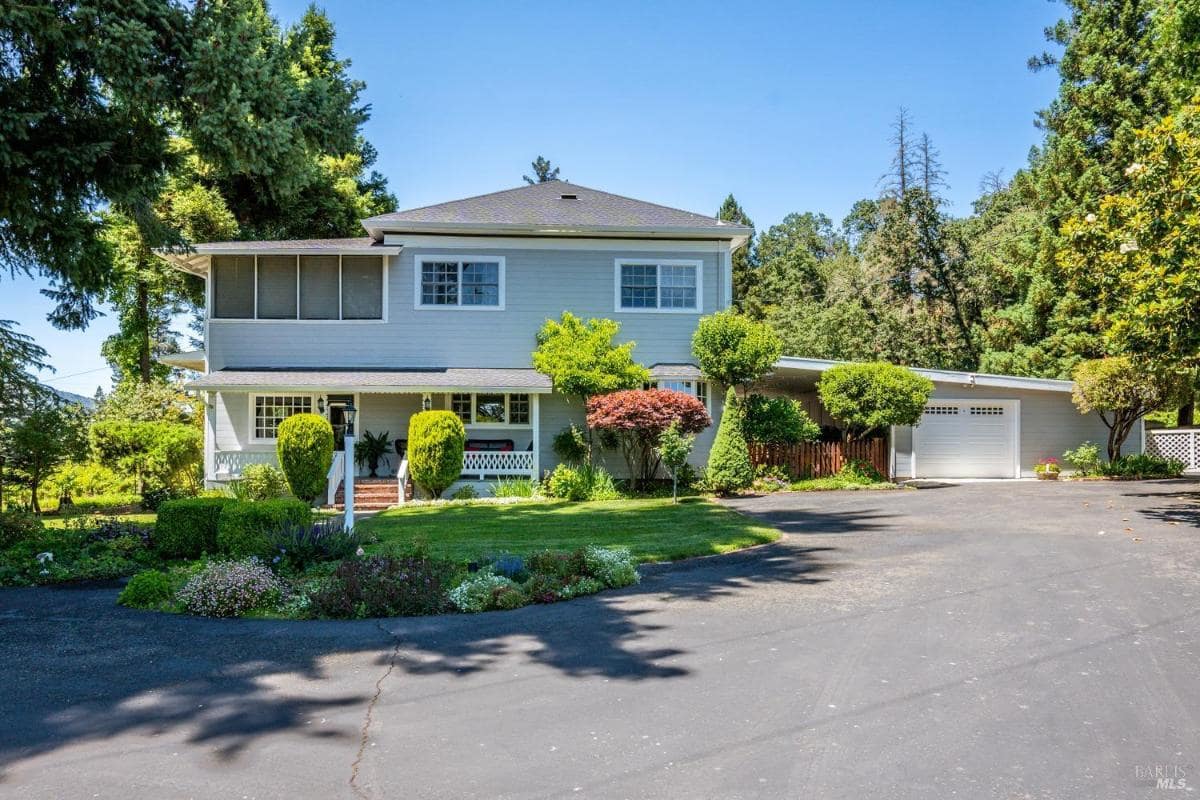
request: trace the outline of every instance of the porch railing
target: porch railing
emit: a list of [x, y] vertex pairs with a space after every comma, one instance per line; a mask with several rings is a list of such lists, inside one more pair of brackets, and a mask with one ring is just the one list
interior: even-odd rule
[[264, 464], [277, 465], [277, 458], [275, 453], [270, 451], [215, 451], [213, 455], [213, 465], [214, 477], [218, 480], [228, 480], [240, 478], [244, 468], [252, 464]]
[[1171, 429], [1146, 429], [1145, 450], [1147, 454], [1168, 458], [1177, 459], [1185, 463], [1185, 472], [1200, 472], [1200, 428], [1175, 428]]
[[463, 475], [478, 476], [481, 480], [487, 476], [519, 475], [532, 477], [534, 464], [534, 453], [530, 451], [468, 451], [464, 453]]
[[849, 442], [819, 442], [782, 445], [751, 443], [749, 447], [752, 462], [756, 465], [780, 466], [788, 468], [794, 476], [824, 477], [836, 474], [848, 461], [857, 460], [868, 462], [882, 475], [889, 476], [889, 458], [886, 440], [881, 438]]
[[345, 477], [345, 451], [335, 451], [333, 455], [333, 459], [327, 475], [327, 504], [332, 505], [335, 503], [336, 495], [338, 489]]

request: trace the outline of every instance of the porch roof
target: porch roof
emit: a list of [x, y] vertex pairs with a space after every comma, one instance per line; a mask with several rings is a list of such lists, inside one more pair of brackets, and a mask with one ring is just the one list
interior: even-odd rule
[[352, 391], [362, 393], [405, 393], [459, 391], [503, 391], [539, 394], [551, 392], [551, 384], [548, 378], [532, 369], [508, 368], [367, 368], [345, 369], [283, 368], [242, 368], [214, 371], [186, 384], [185, 388], [204, 391]]
[[[912, 367], [912, 371], [937, 383], [951, 383], [966, 387], [983, 387], [1070, 393], [1074, 382], [1065, 380], [920, 368]], [[798, 389], [812, 389], [823, 372], [833, 367], [852, 362], [821, 359], [784, 356], [777, 361], [770, 376], [765, 379], [766, 384]]]

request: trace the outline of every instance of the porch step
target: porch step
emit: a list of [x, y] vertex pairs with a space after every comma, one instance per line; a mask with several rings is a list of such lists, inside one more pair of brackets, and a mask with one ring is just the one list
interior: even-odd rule
[[[398, 504], [398, 481], [394, 478], [355, 478], [355, 509], [364, 511], [385, 509]], [[344, 482], [338, 487], [335, 497], [334, 508], [338, 510], [344, 510]], [[411, 500], [411, 486], [408, 486], [407, 497]]]

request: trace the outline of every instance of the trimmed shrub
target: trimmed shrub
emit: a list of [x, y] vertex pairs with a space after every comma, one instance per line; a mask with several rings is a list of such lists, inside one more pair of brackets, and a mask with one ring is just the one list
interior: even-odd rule
[[753, 393], [746, 401], [743, 418], [743, 432], [748, 441], [772, 444], [792, 444], [819, 440], [821, 433], [820, 427], [811, 419], [799, 401], [786, 397], [769, 397]]
[[313, 564], [324, 561], [336, 561], [352, 556], [360, 545], [360, 539], [352, 532], [345, 531], [343, 516], [339, 516], [306, 524], [286, 522], [279, 528], [266, 535], [273, 553], [271, 560], [273, 566], [298, 572], [302, 572]]
[[215, 617], [234, 617], [256, 608], [275, 605], [283, 596], [283, 586], [270, 569], [256, 559], [251, 558], [243, 561], [221, 561], [209, 563], [197, 574], [190, 579], [178, 593], [177, 598], [190, 613]]
[[710, 452], [705, 478], [707, 485], [715, 492], [723, 495], [730, 494], [749, 487], [753, 482], [755, 474], [741, 426], [741, 407], [732, 386], [727, 392], [723, 414]]
[[224, 507], [219, 518], [216, 544], [218, 551], [236, 558], [252, 556], [269, 557], [272, 553], [272, 537], [289, 526], [307, 526], [311, 524], [312, 511], [304, 501], [293, 499], [278, 499], [264, 502], [234, 502]]
[[168, 574], [155, 570], [147, 570], [133, 576], [119, 594], [117, 602], [126, 607], [141, 609], [154, 609], [161, 608], [172, 600], [175, 592], [175, 583]]
[[640, 579], [633, 556], [627, 548], [606, 548], [595, 545], [589, 545], [584, 550], [584, 561], [587, 574], [601, 581], [605, 586], [619, 588], [637, 583]]
[[674, 424], [682, 434], [697, 434], [709, 426], [712, 421], [703, 403], [693, 396], [681, 392], [665, 389], [621, 391], [589, 399], [587, 403], [587, 423], [589, 427], [615, 435], [635, 486], [641, 482], [652, 480], [658, 471], [660, 460], [656, 447], [663, 432]]
[[1101, 470], [1102, 462], [1099, 446], [1091, 441], [1083, 443], [1076, 448], [1065, 452], [1062, 457], [1072, 468], [1077, 475], [1085, 476], [1098, 474]]
[[410, 471], [413, 481], [434, 499], [438, 498], [462, 473], [466, 433], [463, 423], [454, 413], [447, 411], [423, 411], [411, 416], [408, 435], [408, 456]]
[[243, 469], [240, 484], [244, 499], [262, 501], [282, 498], [286, 496], [288, 489], [287, 479], [282, 470], [273, 465], [260, 463], [248, 465]]
[[278, 427], [277, 457], [292, 494], [310, 505], [326, 488], [327, 474], [332, 463], [334, 442], [332, 426], [326, 419], [316, 414], [303, 413], [293, 415], [284, 420]]
[[224, 497], [205, 497], [166, 501], [159, 507], [154, 536], [155, 548], [165, 558], [194, 558], [206, 552], [215, 554], [217, 546], [218, 523], [222, 510], [235, 501]]
[[450, 562], [419, 556], [391, 557], [386, 555], [343, 560], [328, 580], [310, 596], [311, 608], [320, 616], [336, 618], [361, 618], [433, 614], [445, 611], [450, 607], [446, 588], [456, 569]]
[[910, 426], [919, 424], [927, 402], [934, 388], [932, 381], [904, 367], [882, 362], [840, 364], [824, 372], [819, 379], [817, 387], [820, 400], [828, 413], [846, 425], [850, 439], [864, 439], [893, 425]]
[[37, 514], [20, 509], [10, 509], [0, 511], [0, 549], [5, 549], [25, 540], [31, 539], [43, 531], [43, 523]]
[[503, 595], [507, 607], [519, 607], [511, 605], [516, 600], [511, 598], [515, 594], [518, 598], [525, 599], [524, 593], [518, 584], [509, 578], [487, 572], [479, 572], [470, 576], [449, 592], [449, 599], [459, 611], [466, 613], [475, 613], [497, 609], [501, 607], [498, 603]]
[[692, 350], [703, 374], [727, 386], [747, 385], [758, 380], [771, 370], [782, 352], [782, 343], [773, 328], [767, 323], [753, 320], [732, 309], [700, 318], [692, 339]]
[[586, 465], [574, 467], [559, 463], [544, 482], [544, 491], [547, 497], [574, 501], [619, 499], [621, 495], [610, 473], [602, 467]]

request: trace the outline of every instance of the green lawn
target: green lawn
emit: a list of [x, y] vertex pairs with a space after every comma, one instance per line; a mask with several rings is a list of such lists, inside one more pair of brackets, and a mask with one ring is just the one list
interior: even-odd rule
[[41, 518], [46, 528], [64, 528], [70, 521], [84, 519], [115, 519], [121, 521], [143, 524], [153, 524], [156, 520], [156, 513], [148, 513], [106, 514], [101, 513], [93, 515], [69, 515], [65, 516], [47, 515]]
[[433, 554], [462, 562], [497, 553], [526, 554], [546, 549], [571, 550], [589, 544], [629, 547], [637, 559], [644, 562], [672, 560], [686, 557], [723, 553], [779, 539], [778, 530], [702, 498], [683, 498], [677, 506], [669, 498], [587, 502], [537, 501], [508, 504], [466, 504], [413, 506], [391, 509], [359, 523], [355, 530], [362, 536], [375, 535], [380, 541], [371, 550], [385, 549], [391, 544], [406, 545], [421, 539]]

